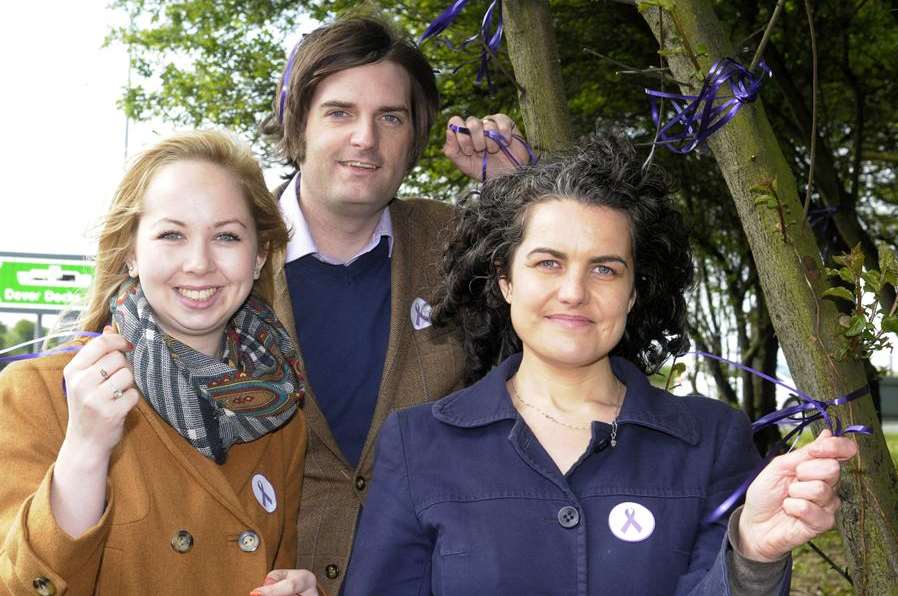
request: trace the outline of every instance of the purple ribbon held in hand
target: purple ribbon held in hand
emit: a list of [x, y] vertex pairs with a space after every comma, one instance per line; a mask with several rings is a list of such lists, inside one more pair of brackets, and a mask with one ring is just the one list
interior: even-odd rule
[[[453, 50], [463, 50], [479, 39], [483, 40], [480, 55], [480, 66], [477, 71], [476, 82], [480, 83], [485, 77], [490, 83], [488, 67], [489, 60], [498, 53], [504, 30], [501, 14], [497, 13], [499, 6], [499, 0], [493, 0], [484, 14], [479, 31], [470, 37], [464, 40], [460, 46], [454, 47], [450, 41], [445, 41], [446, 46]], [[436, 36], [446, 30], [459, 15], [469, 0], [456, 0], [448, 7], [431, 23], [418, 40], [419, 45], [428, 39]], [[493, 25], [495, 19], [496, 25], [493, 31]]]
[[13, 346], [4, 350], [0, 351], [0, 364], [5, 364], [17, 361], [37, 358], [48, 355], [69, 352], [75, 352], [81, 349], [82, 345], [65, 345], [45, 351], [7, 356], [1, 355], [26, 346], [54, 338], [61, 337], [95, 337], [101, 335], [101, 333], [84, 331], [74, 331], [72, 332], [62, 333], [50, 335]]
[[[665, 144], [671, 151], [682, 154], [689, 153], [706, 141], [708, 137], [729, 122], [744, 104], [755, 101], [766, 77], [771, 76], [771, 71], [764, 61], [759, 62], [760, 75], [756, 76], [745, 67], [730, 58], [724, 58], [713, 65], [705, 79], [698, 95], [688, 95], [645, 89], [650, 98], [653, 122], [659, 127], [655, 144]], [[676, 114], [669, 122], [660, 127], [661, 116], [658, 105], [658, 98], [670, 100]], [[725, 100], [718, 96], [721, 88], [728, 83], [732, 91], [732, 96]]]
[[787, 448], [790, 440], [800, 434], [811, 423], [822, 419], [835, 437], [850, 433], [873, 434], [867, 425], [851, 425], [844, 428], [838, 417], [828, 412], [829, 407], [844, 405], [869, 393], [869, 387], [865, 385], [847, 394], [828, 401], [819, 400], [780, 380], [748, 366], [702, 351], [695, 351], [683, 355], [696, 355], [716, 360], [747, 372], [767, 381], [788, 389], [793, 396], [789, 399], [797, 404], [788, 406], [764, 416], [752, 423], [752, 432], [755, 433], [768, 426], [792, 423], [797, 425], [790, 432], [771, 447], [764, 459], [741, 485], [705, 518], [705, 523], [712, 523], [723, 517], [745, 494], [749, 486], [772, 459]]
[[[483, 132], [484, 136], [494, 141], [499, 147], [502, 152], [511, 163], [518, 168], [537, 163], [538, 159], [531, 147], [524, 138], [516, 134], [512, 134], [510, 141], [505, 139], [498, 131], [485, 129]], [[516, 140], [522, 144], [528, 154], [528, 164], [522, 164], [514, 155], [510, 150], [511, 142]], [[488, 151], [484, 149], [482, 164], [482, 182], [486, 181], [487, 177], [487, 166], [489, 155]], [[450, 124], [449, 127], [453, 132], [461, 134], [471, 135], [471, 131], [466, 127]]]

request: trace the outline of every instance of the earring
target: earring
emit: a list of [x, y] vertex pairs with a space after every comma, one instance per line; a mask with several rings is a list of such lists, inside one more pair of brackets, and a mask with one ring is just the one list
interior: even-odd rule
[[258, 280], [260, 277], [261, 272], [261, 268], [256, 268], [253, 273], [253, 278], [254, 280]]
[[128, 263], [127, 265], [128, 273], [129, 277], [133, 278], [137, 278], [137, 273], [135, 264], [133, 263]]

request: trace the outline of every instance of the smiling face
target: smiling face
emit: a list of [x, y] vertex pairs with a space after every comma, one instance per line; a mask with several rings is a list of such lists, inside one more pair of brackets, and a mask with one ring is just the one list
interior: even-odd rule
[[523, 345], [525, 356], [533, 356], [552, 366], [573, 367], [590, 366], [604, 360], [621, 338], [626, 327], [627, 314], [635, 302], [633, 253], [629, 217], [618, 210], [584, 204], [572, 199], [550, 199], [534, 204], [528, 209], [523, 240], [512, 256], [509, 275], [499, 280], [500, 288], [510, 306], [512, 324]]
[[303, 203], [339, 216], [371, 217], [379, 213], [394, 196], [408, 170], [413, 134], [411, 115], [411, 82], [405, 70], [393, 62], [385, 61], [347, 69], [328, 76], [316, 87], [307, 119], [305, 157], [301, 164], [300, 195]]
[[177, 161], [161, 167], [152, 178], [144, 195], [142, 213], [139, 221], [132, 260], [143, 291], [162, 330], [195, 350], [211, 355], [219, 353], [226, 324], [252, 291], [254, 278], [265, 262], [265, 255], [259, 251], [255, 226], [246, 199], [237, 179], [223, 167], [202, 161]]

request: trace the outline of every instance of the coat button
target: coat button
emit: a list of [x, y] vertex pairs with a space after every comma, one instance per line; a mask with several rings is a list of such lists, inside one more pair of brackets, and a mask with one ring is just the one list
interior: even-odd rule
[[170, 539], [171, 546], [174, 551], [183, 554], [189, 552], [192, 548], [194, 540], [191, 534], [186, 530], [180, 530]]
[[367, 485], [366, 479], [362, 476], [357, 476], [355, 480], [355, 486], [358, 491], [364, 491]]
[[340, 574], [340, 568], [335, 564], [328, 564], [325, 569], [325, 574], [327, 578], [332, 579], [336, 579]]
[[54, 596], [56, 593], [56, 588], [52, 581], [42, 575], [34, 579], [32, 583], [36, 593], [41, 596]]
[[577, 509], [572, 506], [565, 506], [560, 509], [557, 516], [560, 525], [565, 528], [572, 528], [578, 525], [580, 519], [580, 515]]
[[259, 536], [253, 530], [248, 530], [241, 532], [238, 538], [238, 544], [241, 551], [246, 552], [254, 552], [258, 549], [260, 542]]

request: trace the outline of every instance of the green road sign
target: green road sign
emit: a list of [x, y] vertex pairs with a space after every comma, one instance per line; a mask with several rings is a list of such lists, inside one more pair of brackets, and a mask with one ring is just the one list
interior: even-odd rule
[[41, 312], [52, 313], [82, 307], [84, 296], [93, 279], [95, 268], [82, 257], [70, 256], [9, 253], [0, 253], [0, 310], [26, 312]]

